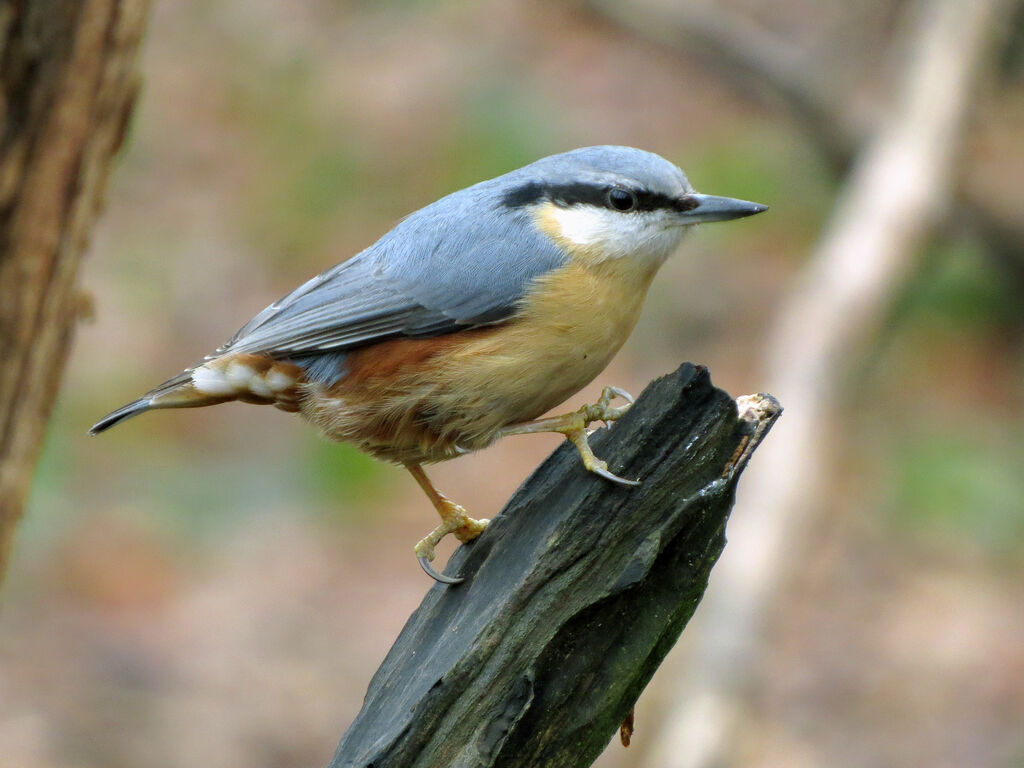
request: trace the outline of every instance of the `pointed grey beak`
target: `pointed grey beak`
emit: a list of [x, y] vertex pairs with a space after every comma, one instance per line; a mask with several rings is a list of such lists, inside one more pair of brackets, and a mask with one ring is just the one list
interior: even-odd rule
[[683, 202], [689, 202], [692, 206], [687, 210], [680, 213], [681, 224], [691, 224], [725, 221], [753, 215], [767, 210], [768, 206], [732, 198], [698, 194], [694, 193], [686, 196]]

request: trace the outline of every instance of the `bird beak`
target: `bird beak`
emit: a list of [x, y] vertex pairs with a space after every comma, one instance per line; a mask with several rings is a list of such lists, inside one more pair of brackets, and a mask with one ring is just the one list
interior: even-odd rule
[[691, 224], [724, 221], [750, 216], [767, 210], [768, 206], [732, 198], [698, 194], [694, 193], [686, 196], [683, 200], [693, 206], [680, 213], [680, 223], [687, 225]]

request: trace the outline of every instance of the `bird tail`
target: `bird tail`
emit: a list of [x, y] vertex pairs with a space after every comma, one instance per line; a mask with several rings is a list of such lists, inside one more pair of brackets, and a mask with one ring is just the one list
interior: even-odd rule
[[301, 366], [286, 360], [275, 361], [267, 355], [252, 354], [215, 357], [208, 357], [164, 382], [138, 399], [110, 413], [90, 428], [90, 434], [97, 434], [122, 421], [149, 410], [172, 408], [186, 408], [206, 406], [236, 400], [259, 404], [272, 404], [285, 411], [293, 412], [298, 410], [302, 383], [305, 379], [305, 370]]
[[96, 435], [125, 420], [147, 411], [156, 409], [198, 407], [220, 403], [233, 398], [215, 397], [199, 392], [192, 384], [192, 369], [188, 369], [169, 379], [139, 398], [111, 412], [95, 424], [89, 430], [89, 434]]
[[125, 405], [110, 413], [92, 426], [89, 430], [89, 435], [95, 435], [100, 433], [120, 422], [131, 417], [152, 409], [153, 406], [149, 398], [143, 397]]

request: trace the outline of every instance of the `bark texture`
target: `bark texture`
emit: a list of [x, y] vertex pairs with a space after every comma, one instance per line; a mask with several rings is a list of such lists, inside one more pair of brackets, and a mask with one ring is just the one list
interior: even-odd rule
[[94, 222], [102, 208], [113, 156], [122, 143], [138, 87], [136, 60], [148, 9], [148, 0], [3, 0], [0, 4], [0, 296], [0, 580], [6, 569], [16, 525], [20, 518], [78, 318], [88, 310], [89, 302], [77, 288], [78, 266]]
[[712, 386], [707, 371], [688, 364], [651, 384], [624, 418], [591, 437], [596, 454], [609, 460], [613, 473], [643, 480], [637, 488], [623, 488], [584, 471], [574, 447], [565, 443], [528, 479], [480, 538], [455, 552], [447, 571], [465, 577], [463, 585], [433, 587], [409, 621], [371, 683], [362, 710], [342, 740], [330, 768], [567, 767], [590, 766], [632, 710], [635, 701], [690, 618], [704, 592], [710, 571], [725, 543], [724, 531], [739, 475], [752, 452], [782, 410], [770, 395], [734, 399]]

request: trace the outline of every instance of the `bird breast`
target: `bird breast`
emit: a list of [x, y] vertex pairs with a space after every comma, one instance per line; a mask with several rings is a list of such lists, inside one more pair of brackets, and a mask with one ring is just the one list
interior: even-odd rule
[[301, 412], [333, 439], [353, 442], [379, 457], [395, 461], [437, 461], [489, 445], [503, 427], [536, 418], [565, 400], [600, 374], [634, 327], [654, 270], [641, 268], [625, 259], [597, 263], [574, 262], [537, 278], [514, 316], [504, 323], [427, 339], [403, 339], [381, 343], [350, 353], [345, 360], [347, 374], [333, 386], [309, 385]]

